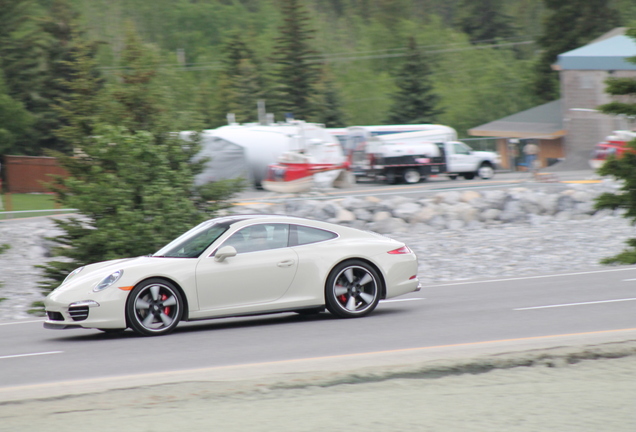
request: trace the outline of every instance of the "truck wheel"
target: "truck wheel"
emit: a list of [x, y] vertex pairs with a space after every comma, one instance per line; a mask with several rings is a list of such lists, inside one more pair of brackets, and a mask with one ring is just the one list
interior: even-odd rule
[[469, 173], [465, 173], [461, 175], [467, 180], [471, 180], [474, 179], [475, 175], [475, 173], [473, 172]]
[[389, 184], [395, 184], [396, 182], [396, 176], [394, 172], [388, 172], [386, 175], [386, 183]]
[[458, 175], [456, 174], [450, 174], [449, 177], [451, 180], [456, 180], [458, 177]]
[[483, 163], [479, 168], [478, 170], [478, 174], [480, 178], [485, 179], [489, 179], [493, 177], [494, 175], [494, 171], [493, 166], [487, 163]]
[[403, 175], [404, 181], [408, 184], [414, 184], [420, 182], [421, 179], [421, 175], [419, 171], [415, 169], [406, 169]]

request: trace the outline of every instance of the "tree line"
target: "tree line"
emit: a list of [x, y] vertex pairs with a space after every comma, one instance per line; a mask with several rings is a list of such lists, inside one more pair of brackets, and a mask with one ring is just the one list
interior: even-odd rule
[[153, 61], [146, 65], [166, 103], [161, 109], [170, 112], [177, 130], [218, 127], [226, 122], [226, 113], [233, 112], [240, 123], [256, 120], [256, 100], [264, 99], [277, 120], [283, 120], [286, 113], [333, 127], [355, 124], [438, 122], [455, 127], [462, 134], [471, 127], [558, 98], [557, 74], [549, 68], [558, 54], [581, 46], [606, 31], [636, 18], [636, 7], [629, 0], [425, 0], [151, 0], [0, 0], [0, 154], [42, 154], [45, 148], [69, 152], [71, 148], [54, 133], [67, 122], [57, 108], [68, 96], [62, 83], [73, 79], [68, 61], [77, 43], [92, 43], [96, 64], [93, 73], [100, 78], [99, 85], [108, 87], [116, 84], [127, 65], [123, 50], [125, 35], [133, 30], [148, 51], [153, 53]]

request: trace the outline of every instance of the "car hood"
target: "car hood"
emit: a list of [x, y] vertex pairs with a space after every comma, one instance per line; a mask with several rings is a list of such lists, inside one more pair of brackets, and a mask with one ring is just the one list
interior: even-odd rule
[[94, 286], [107, 276], [112, 273], [118, 270], [125, 270], [134, 267], [142, 266], [146, 264], [164, 258], [155, 258], [146, 256], [130, 258], [112, 260], [91, 264], [84, 266], [83, 270], [69, 281], [55, 289], [54, 292], [61, 293], [79, 287], [85, 288], [89, 285]]

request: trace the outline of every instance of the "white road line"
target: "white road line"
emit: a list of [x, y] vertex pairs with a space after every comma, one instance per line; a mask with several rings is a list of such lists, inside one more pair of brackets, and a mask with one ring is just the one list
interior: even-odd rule
[[425, 288], [433, 288], [451, 286], [486, 283], [502, 282], [522, 280], [549, 278], [590, 274], [624, 271], [636, 271], [636, 267], [628, 267], [630, 268], [613, 269], [607, 270], [589, 271], [548, 275], [520, 277], [502, 279], [480, 280], [473, 280], [462, 282], [447, 283], [432, 285], [425, 285]]
[[597, 304], [608, 303], [619, 302], [632, 301], [636, 301], [636, 298], [627, 298], [625, 299], [605, 300], [601, 301], [585, 302], [565, 304], [552, 305], [521, 308], [512, 309], [517, 311], [524, 310], [540, 309], [551, 308], [565, 307], [574, 306], [584, 305]]
[[632, 279], [624, 279], [623, 282], [634, 281], [636, 281], [636, 278]]
[[60, 354], [64, 352], [62, 351], [52, 351], [50, 352], [30, 353], [24, 354], [10, 355], [4, 356], [0, 356], [0, 360], [2, 359], [19, 358], [23, 357], [40, 356], [45, 355]]
[[45, 321], [46, 320], [31, 320], [29, 321], [20, 321], [16, 322], [0, 323], [0, 326], [11, 325], [21, 324], [32, 323], [41, 323]]
[[426, 300], [423, 298], [409, 298], [405, 299], [399, 299], [387, 300], [383, 300], [380, 302], [385, 303], [400, 302], [413, 301]]

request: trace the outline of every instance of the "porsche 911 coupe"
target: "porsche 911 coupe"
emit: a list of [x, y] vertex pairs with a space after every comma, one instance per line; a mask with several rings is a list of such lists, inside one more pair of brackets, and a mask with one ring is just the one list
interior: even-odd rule
[[187, 321], [286, 312], [305, 314], [318, 313], [326, 309], [335, 316], [345, 318], [362, 317], [373, 311], [380, 300], [419, 290], [417, 257], [405, 244], [374, 233], [314, 220], [276, 215], [237, 215], [208, 220], [188, 231], [152, 255], [97, 263], [78, 268], [69, 274], [62, 284], [45, 298], [46, 320], [43, 327], [53, 329], [90, 328], [113, 332], [129, 328], [141, 335], [163, 335], [172, 332], [180, 321]]

